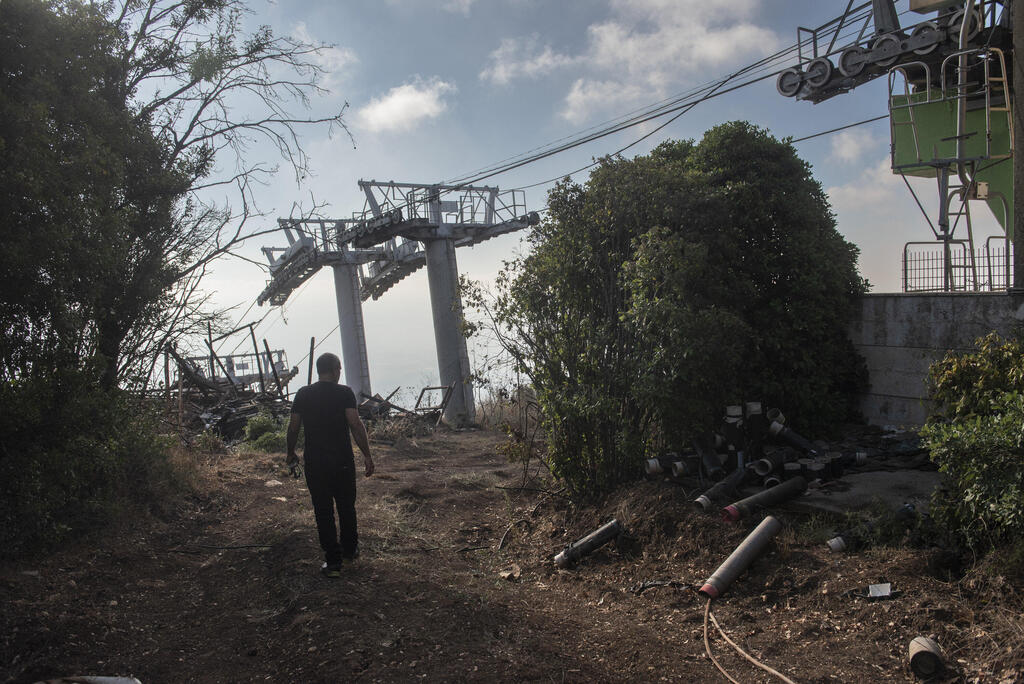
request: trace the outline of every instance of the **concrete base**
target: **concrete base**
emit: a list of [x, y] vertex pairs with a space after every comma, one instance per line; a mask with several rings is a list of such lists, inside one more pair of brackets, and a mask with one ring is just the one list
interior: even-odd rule
[[923, 424], [928, 414], [927, 383], [929, 365], [951, 351], [972, 351], [976, 339], [993, 331], [1005, 336], [1024, 321], [1024, 298], [1006, 293], [909, 293], [905, 294], [870, 294], [862, 298], [859, 314], [851, 324], [849, 337], [867, 362], [870, 378], [870, 389], [861, 401], [861, 410], [870, 424], [888, 426], [917, 426]]
[[925, 512], [932, 494], [941, 482], [941, 474], [934, 471], [904, 470], [900, 471], [880, 471], [847, 474], [837, 481], [837, 485], [826, 489], [811, 489], [804, 495], [789, 502], [788, 506], [812, 512], [826, 512], [841, 513], [865, 509], [880, 501], [885, 506], [894, 510], [904, 503], [912, 503], [918, 512]]

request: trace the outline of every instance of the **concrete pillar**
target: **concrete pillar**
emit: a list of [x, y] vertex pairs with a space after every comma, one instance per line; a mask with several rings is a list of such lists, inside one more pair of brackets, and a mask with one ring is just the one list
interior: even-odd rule
[[462, 333], [463, 312], [458, 286], [458, 274], [454, 242], [449, 238], [425, 240], [426, 263], [440, 381], [441, 385], [456, 385], [445, 412], [445, 420], [454, 425], [464, 425], [475, 421], [475, 408], [466, 339]]
[[1011, 109], [1013, 121], [1013, 184], [1014, 192], [1011, 200], [1013, 204], [1013, 227], [1007, 226], [1007, 231], [1011, 236], [1014, 253], [1012, 267], [1012, 277], [1008, 273], [1008, 282], [1012, 279], [1013, 283], [1010, 289], [1013, 294], [1019, 296], [1024, 295], [1024, 150], [1018, 151], [1024, 144], [1024, 112], [1019, 109], [1016, 100], [1016, 88], [1024, 84], [1024, 4], [1014, 0], [1010, 6], [1012, 13], [1012, 32], [1014, 49], [1012, 59], [1012, 84]]
[[346, 384], [352, 389], [356, 396], [357, 403], [362, 401], [362, 394], [372, 395], [370, 383], [361, 301], [359, 297], [359, 289], [357, 267], [353, 265], [340, 264], [333, 266], [342, 350], [342, 365]]

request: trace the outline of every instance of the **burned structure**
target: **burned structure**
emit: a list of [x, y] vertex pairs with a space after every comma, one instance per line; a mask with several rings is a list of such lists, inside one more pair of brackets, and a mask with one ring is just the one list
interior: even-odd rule
[[[248, 420], [263, 410], [283, 419], [290, 411], [287, 389], [288, 382], [299, 373], [297, 367], [289, 368], [285, 350], [271, 348], [264, 338], [261, 350], [255, 338], [254, 325], [249, 324], [218, 337], [208, 336], [205, 342], [210, 354], [182, 356], [173, 346], [167, 348], [165, 357], [163, 397], [168, 413], [176, 417], [177, 426], [182, 434], [212, 431], [229, 440], [242, 438]], [[214, 343], [246, 331], [251, 341], [253, 350], [239, 353], [216, 354]]]

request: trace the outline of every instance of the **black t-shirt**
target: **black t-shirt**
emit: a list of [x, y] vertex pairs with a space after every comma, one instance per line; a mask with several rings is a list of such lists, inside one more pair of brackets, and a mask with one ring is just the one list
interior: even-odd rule
[[319, 381], [296, 391], [291, 411], [300, 415], [305, 433], [304, 458], [308, 462], [310, 458], [321, 459], [336, 456], [341, 457], [347, 462], [352, 462], [353, 454], [349, 428], [345, 413], [346, 409], [358, 407], [353, 391], [347, 386], [327, 381]]

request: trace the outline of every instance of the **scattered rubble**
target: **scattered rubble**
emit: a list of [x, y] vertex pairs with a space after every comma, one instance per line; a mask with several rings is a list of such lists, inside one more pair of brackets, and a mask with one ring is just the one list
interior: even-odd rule
[[[397, 388], [386, 397], [377, 394], [370, 396], [363, 394], [363, 400], [359, 406], [359, 412], [362, 419], [368, 423], [368, 429], [373, 439], [394, 444], [403, 437], [422, 435], [428, 434], [440, 424], [455, 387], [455, 384], [447, 386], [433, 386], [425, 387], [421, 390], [413, 410], [407, 409], [390, 401], [401, 388]], [[439, 393], [437, 403], [429, 402]]]

